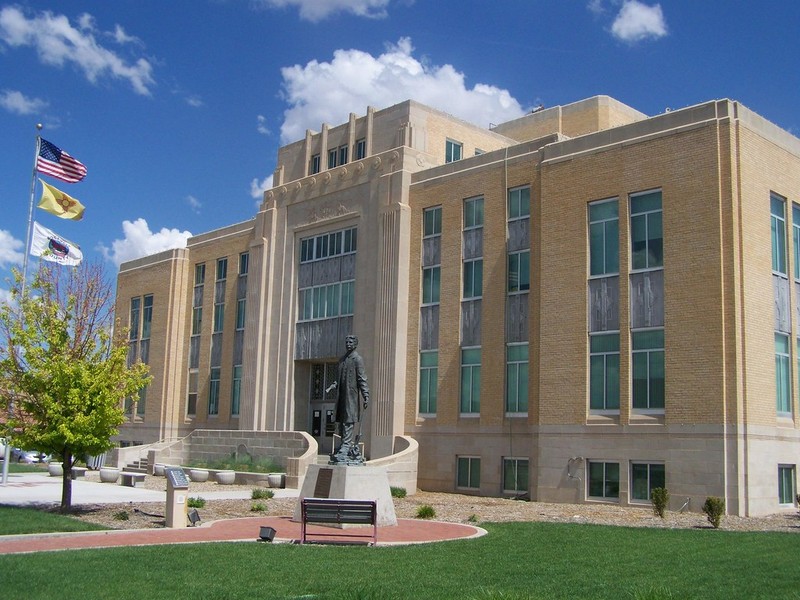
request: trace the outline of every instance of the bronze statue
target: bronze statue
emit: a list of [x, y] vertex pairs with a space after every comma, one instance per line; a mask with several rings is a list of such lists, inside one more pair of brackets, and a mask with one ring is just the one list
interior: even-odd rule
[[[338, 370], [338, 378], [328, 389], [338, 389], [334, 420], [339, 426], [339, 431], [341, 438], [340, 444], [331, 458], [330, 464], [364, 465], [364, 460], [359, 448], [361, 433], [362, 405], [364, 410], [368, 409], [369, 399], [369, 389], [363, 359], [356, 350], [358, 339], [355, 335], [348, 335], [345, 340], [346, 352], [339, 361]], [[356, 423], [360, 424], [358, 436], [354, 439], [354, 432]], [[363, 403], [360, 399], [359, 395], [363, 398]]]

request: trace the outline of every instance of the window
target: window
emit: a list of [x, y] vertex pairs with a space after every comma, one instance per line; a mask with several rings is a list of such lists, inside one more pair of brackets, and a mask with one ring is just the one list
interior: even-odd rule
[[524, 292], [530, 290], [530, 251], [526, 250], [508, 254], [508, 293], [514, 293]]
[[776, 385], [776, 407], [779, 416], [787, 416], [791, 417], [791, 378], [790, 355], [790, 347], [789, 336], [775, 332], [775, 363]]
[[328, 151], [328, 169], [336, 168], [336, 163], [338, 155], [337, 149], [333, 149]]
[[141, 298], [135, 297], [131, 299], [130, 307], [129, 332], [129, 340], [138, 340], [139, 338], [140, 314]]
[[204, 284], [205, 272], [205, 264], [204, 263], [200, 264], [195, 264], [195, 280], [194, 282], [195, 286]]
[[463, 299], [481, 298], [482, 294], [483, 258], [479, 259], [464, 261], [463, 266]]
[[220, 386], [220, 368], [211, 368], [209, 388], [208, 411], [208, 415], [217, 415], [219, 412]]
[[617, 274], [619, 270], [619, 238], [618, 203], [616, 199], [589, 204], [590, 268], [590, 275], [594, 276], [601, 275]]
[[784, 199], [772, 193], [770, 200], [771, 214], [771, 234], [772, 256], [772, 272], [785, 275], [787, 274], [786, 263], [786, 223], [785, 214], [786, 204]]
[[354, 281], [343, 282], [300, 289], [298, 295], [298, 321], [306, 321], [324, 319], [353, 314]]
[[347, 164], [348, 160], [348, 146], [340, 146], [338, 150], [339, 156], [338, 160], [338, 164], [341, 165]]
[[148, 386], [144, 386], [138, 390], [138, 398], [136, 408], [136, 413], [139, 418], [144, 418], [145, 414], [147, 391]]
[[589, 461], [588, 466], [588, 496], [592, 498], [605, 499], [619, 499], [619, 464], [611, 462], [603, 462]]
[[300, 243], [300, 264], [328, 258], [345, 254], [355, 253], [357, 248], [357, 228], [351, 228], [344, 230], [340, 230], [302, 239]]
[[153, 295], [145, 295], [143, 299], [142, 328], [141, 338], [144, 340], [151, 338], [151, 333], [153, 309]]
[[356, 141], [355, 150], [355, 160], [359, 160], [366, 157], [366, 138], [362, 138]]
[[346, 164], [348, 161], [348, 147], [345, 145], [332, 149], [328, 151], [328, 167], [329, 169]]
[[503, 492], [508, 493], [524, 493], [528, 492], [529, 486], [529, 463], [528, 459], [518, 458], [503, 458]]
[[239, 269], [238, 273], [240, 277], [248, 274], [249, 268], [249, 252], [244, 252], [239, 255]]
[[483, 197], [478, 197], [465, 200], [464, 203], [464, 229], [469, 229], [483, 226], [484, 222], [484, 201]]
[[633, 409], [664, 409], [665, 390], [664, 353], [664, 333], [663, 329], [640, 331], [632, 333]]
[[619, 333], [592, 334], [589, 339], [590, 351], [590, 410], [619, 410], [619, 384], [620, 352]]
[[530, 213], [530, 187], [527, 186], [508, 190], [508, 221], [529, 217]]
[[221, 281], [226, 279], [227, 275], [227, 268], [228, 262], [227, 258], [221, 258], [217, 260], [216, 275], [216, 281]]
[[223, 331], [225, 306], [224, 303], [218, 303], [214, 305], [213, 333], [219, 333]]
[[320, 172], [321, 166], [320, 154], [314, 154], [311, 158], [311, 166], [310, 170], [311, 174], [315, 174]]
[[800, 206], [793, 204], [792, 207], [793, 242], [794, 266], [794, 277], [796, 281], [800, 281]]
[[480, 489], [480, 458], [474, 457], [457, 457], [457, 487], [461, 488], [476, 489]]
[[240, 411], [241, 388], [242, 384], [242, 372], [243, 368], [242, 365], [235, 365], [233, 368], [233, 374], [231, 398], [231, 416], [238, 416]]
[[778, 465], [778, 492], [779, 504], [791, 506], [795, 504], [796, 491], [795, 476], [795, 465]]
[[665, 477], [665, 465], [656, 463], [652, 464], [644, 463], [631, 463], [631, 496], [632, 500], [650, 501], [652, 488], [666, 488]]
[[438, 382], [438, 350], [420, 352], [419, 414], [435, 414], [437, 410]]
[[423, 268], [422, 301], [422, 305], [437, 304], [440, 302], [440, 266]]
[[189, 371], [187, 406], [187, 416], [191, 416], [196, 414], [196, 410], [198, 390], [198, 383], [199, 375], [197, 369], [193, 369]]
[[191, 335], [200, 335], [202, 326], [202, 307], [194, 307], [192, 313], [192, 330]]
[[436, 207], [430, 208], [425, 210], [423, 216], [423, 237], [429, 237], [441, 235], [442, 231], [442, 209], [440, 205]]
[[245, 328], [246, 306], [246, 299], [237, 299], [236, 314], [236, 330], [242, 330]]
[[660, 190], [632, 196], [630, 200], [631, 216], [631, 240], [632, 266], [633, 270], [653, 269], [663, 267], [662, 200], [662, 195]]
[[461, 349], [461, 391], [460, 410], [462, 414], [478, 414], [480, 411], [480, 390], [481, 368], [481, 348], [475, 348]]
[[445, 162], [448, 163], [460, 160], [462, 156], [462, 151], [463, 145], [459, 142], [452, 140], [447, 139], [446, 142], [446, 149]]
[[522, 344], [509, 344], [507, 348], [506, 371], [506, 405], [505, 409], [507, 413], [528, 413], [528, 393], [529, 349], [528, 343]]

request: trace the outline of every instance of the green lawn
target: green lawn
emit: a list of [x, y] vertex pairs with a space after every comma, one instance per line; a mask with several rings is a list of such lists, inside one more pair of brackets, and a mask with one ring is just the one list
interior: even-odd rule
[[505, 523], [484, 525], [490, 534], [484, 538], [422, 545], [377, 548], [243, 543], [177, 545], [0, 556], [0, 595], [4, 600], [57, 598], [153, 600], [179, 598], [225, 599], [292, 598], [382, 600], [387, 598], [497, 600], [598, 598], [645, 600], [760, 598], [800, 599], [800, 535], [789, 533], [736, 533], [708, 529], [698, 530], [637, 529], [575, 524]]
[[55, 513], [50, 513], [39, 509], [5, 506], [0, 504], [0, 535], [11, 535], [41, 533], [87, 531], [108, 529], [102, 526], [85, 522]]

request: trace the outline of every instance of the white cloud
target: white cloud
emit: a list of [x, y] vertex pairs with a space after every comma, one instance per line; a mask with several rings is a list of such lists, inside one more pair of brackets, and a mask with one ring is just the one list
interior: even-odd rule
[[667, 25], [660, 4], [649, 6], [637, 0], [625, 0], [612, 26], [611, 30], [614, 37], [626, 42], [636, 42], [648, 39], [657, 39], [667, 35]]
[[375, 18], [384, 18], [387, 14], [386, 9], [391, 0], [261, 0], [261, 4], [269, 7], [282, 8], [291, 6], [298, 7], [300, 18], [313, 22], [318, 22], [333, 14], [341, 12], [348, 12], [360, 17]]
[[15, 238], [8, 230], [0, 230], [0, 268], [4, 268], [11, 266], [21, 265], [24, 260], [24, 242]]
[[191, 195], [186, 197], [186, 201], [194, 213], [199, 214], [202, 207], [202, 203], [195, 197]]
[[142, 58], [136, 59], [131, 63], [98, 43], [94, 36], [95, 27], [93, 16], [85, 14], [78, 18], [78, 28], [73, 27], [66, 16], [46, 11], [29, 18], [20, 7], [6, 6], [0, 10], [0, 41], [13, 48], [30, 46], [36, 50], [42, 64], [62, 67], [66, 64], [72, 64], [82, 72], [90, 82], [95, 83], [102, 77], [109, 77], [128, 81], [137, 94], [150, 95], [150, 87], [155, 85], [150, 62]]
[[260, 182], [256, 177], [251, 182], [251, 186], [250, 193], [252, 198], [256, 199], [256, 206], [258, 207], [263, 199], [263, 193], [273, 187], [273, 175], [269, 175]]
[[346, 121], [350, 112], [364, 111], [368, 105], [384, 108], [407, 99], [413, 99], [478, 125], [486, 127], [492, 122], [498, 123], [522, 116], [526, 112], [507, 90], [486, 84], [478, 83], [467, 89], [464, 74], [456, 70], [452, 65], [432, 66], [414, 57], [410, 38], [403, 38], [395, 45], [389, 46], [384, 53], [376, 57], [359, 50], [336, 50], [330, 62], [311, 61], [304, 66], [296, 65], [282, 69], [284, 97], [291, 107], [284, 112], [284, 122], [281, 128], [281, 140], [285, 143], [301, 139], [307, 129], [319, 130], [321, 123], [339, 124]]
[[110, 249], [102, 244], [98, 248], [105, 258], [113, 263], [118, 267], [121, 263], [138, 258], [174, 248], [182, 248], [186, 246], [188, 238], [192, 237], [191, 232], [164, 228], [157, 232], [151, 232], [145, 219], [139, 218], [133, 222], [125, 220], [122, 224], [124, 239], [113, 241]]
[[257, 115], [257, 130], [259, 134], [266, 135], [270, 135], [271, 133], [270, 129], [267, 126], [266, 121], [266, 117], [262, 115]]
[[12, 301], [12, 295], [10, 290], [0, 288], [0, 304], [10, 304]]
[[185, 98], [186, 103], [190, 106], [194, 108], [199, 108], [204, 106], [204, 103], [201, 97], [196, 95], [190, 95]]
[[0, 94], [0, 106], [9, 112], [21, 115], [28, 115], [36, 113], [42, 110], [48, 106], [47, 102], [38, 98], [31, 98], [27, 97], [20, 92], [15, 90], [3, 90]]

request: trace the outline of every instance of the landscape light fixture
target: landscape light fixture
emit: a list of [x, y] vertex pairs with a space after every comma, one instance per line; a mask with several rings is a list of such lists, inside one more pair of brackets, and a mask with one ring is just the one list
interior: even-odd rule
[[274, 528], [267, 526], [260, 526], [259, 541], [266, 542], [272, 542], [275, 536], [276, 532]]
[[191, 509], [187, 514], [188, 519], [192, 527], [196, 526], [201, 520], [201, 517], [196, 509]]

